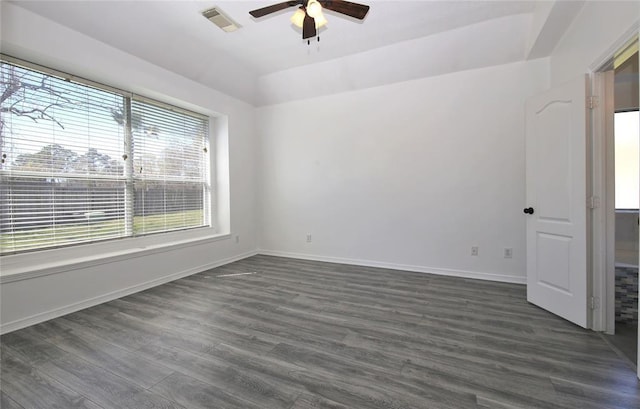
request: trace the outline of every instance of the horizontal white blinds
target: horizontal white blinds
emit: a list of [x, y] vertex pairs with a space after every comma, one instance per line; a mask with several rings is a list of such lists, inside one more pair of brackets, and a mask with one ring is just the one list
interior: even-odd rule
[[3, 62], [0, 72], [2, 88], [7, 90], [3, 93], [2, 112], [2, 153], [7, 156], [2, 166], [3, 170], [21, 171], [47, 175], [56, 174], [79, 176], [103, 175], [123, 176], [124, 127], [121, 114], [124, 109], [124, 96], [75, 83]]
[[0, 243], [3, 253], [88, 242], [98, 240], [121, 237], [125, 235], [124, 216], [124, 182], [115, 183], [108, 181], [73, 180], [59, 181], [44, 178], [26, 177], [15, 177], [3, 174], [0, 190], [0, 223], [2, 227]]
[[200, 117], [187, 114], [145, 102], [134, 100], [131, 105], [132, 128], [133, 132], [134, 172], [135, 178], [147, 180], [178, 181], [187, 181], [202, 182], [205, 171], [204, 161], [205, 157], [205, 139], [208, 132], [208, 121]]
[[204, 225], [204, 212], [206, 160], [205, 144], [208, 131], [208, 121], [201, 117], [174, 110], [144, 101], [133, 100], [131, 104], [134, 190], [135, 215], [134, 228], [136, 234], [145, 234], [153, 232]]
[[0, 67], [1, 112], [0, 126], [0, 254], [5, 254], [128, 236], [204, 226], [207, 219], [206, 211], [208, 184], [207, 152], [208, 118], [144, 100], [134, 100], [125, 94], [70, 81], [3, 61]]

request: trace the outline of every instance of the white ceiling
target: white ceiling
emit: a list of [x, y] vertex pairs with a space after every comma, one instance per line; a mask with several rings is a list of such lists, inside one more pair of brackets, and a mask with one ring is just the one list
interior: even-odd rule
[[[368, 15], [362, 22], [328, 11], [324, 12], [330, 23], [320, 33], [321, 43], [313, 42], [310, 47], [301, 38], [300, 30], [290, 24], [289, 19], [295, 7], [257, 20], [249, 15], [248, 11], [282, 1], [222, 1], [208, 0], [138, 1], [104, 0], [65, 1], [55, 0], [29, 1], [12, 1], [23, 8], [160, 66], [249, 102], [257, 103], [254, 90], [260, 79], [282, 71], [347, 57], [417, 40], [429, 38], [446, 45], [446, 35], [467, 27], [494, 23], [505, 28], [499, 37], [488, 37], [481, 53], [513, 54], [510, 60], [525, 59], [531, 44], [530, 38], [535, 13], [555, 2], [514, 1], [387, 1], [365, 0], [359, 1], [372, 6]], [[225, 33], [202, 16], [201, 12], [215, 5], [242, 27], [237, 32]], [[450, 70], [459, 65], [473, 68], [474, 53], [466, 52], [467, 57], [458, 55], [461, 50], [451, 49], [449, 55], [429, 56], [429, 58], [456, 59]], [[500, 49], [503, 38], [508, 49]], [[476, 43], [482, 40], [481, 36], [472, 40]], [[233, 84], [246, 81], [244, 86]], [[462, 65], [459, 60], [467, 58]], [[484, 67], [486, 62], [476, 64]]]

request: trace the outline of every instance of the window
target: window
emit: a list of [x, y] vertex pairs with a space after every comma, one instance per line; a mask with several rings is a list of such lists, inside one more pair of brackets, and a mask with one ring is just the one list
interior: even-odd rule
[[209, 226], [209, 184], [208, 117], [89, 82], [66, 78], [61, 74], [3, 57], [0, 68], [0, 156], [0, 254], [12, 254], [26, 251]]
[[640, 116], [639, 111], [615, 112], [614, 122], [615, 146], [615, 209], [633, 209], [637, 210], [639, 208], [640, 186], [639, 170], [640, 160], [640, 146], [639, 142], [640, 128]]

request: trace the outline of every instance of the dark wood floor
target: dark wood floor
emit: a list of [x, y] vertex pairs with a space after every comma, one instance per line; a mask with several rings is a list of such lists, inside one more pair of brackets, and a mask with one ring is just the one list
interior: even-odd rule
[[323, 408], [578, 408], [583, 409], [640, 408], [640, 386], [631, 368], [609, 348], [599, 335], [579, 328], [527, 303], [523, 286], [378, 269], [262, 256], [257, 256], [6, 335], [2, 336], [1, 408], [283, 408], [300, 409]]
[[637, 322], [630, 323], [624, 322], [615, 322], [615, 335], [604, 335], [610, 344], [619, 351], [618, 352], [630, 360], [634, 366], [637, 361], [638, 329]]

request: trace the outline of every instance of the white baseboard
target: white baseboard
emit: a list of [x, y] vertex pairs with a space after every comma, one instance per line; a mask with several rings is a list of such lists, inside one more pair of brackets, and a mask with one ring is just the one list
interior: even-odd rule
[[252, 251], [232, 257], [220, 260], [201, 266], [165, 276], [133, 286], [129, 287], [65, 306], [60, 308], [40, 313], [24, 318], [0, 325], [0, 334], [4, 334], [46, 321], [119, 298], [132, 294], [163, 284], [233, 262], [256, 255], [258, 251]]
[[519, 284], [526, 284], [526, 277], [479, 272], [429, 267], [382, 262], [367, 260], [332, 257], [314, 255], [310, 254], [296, 253], [260, 249], [257, 254], [291, 258], [352, 265], [382, 268], [440, 275], [500, 282]]

